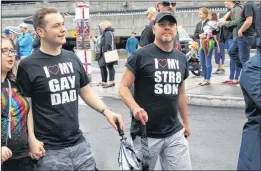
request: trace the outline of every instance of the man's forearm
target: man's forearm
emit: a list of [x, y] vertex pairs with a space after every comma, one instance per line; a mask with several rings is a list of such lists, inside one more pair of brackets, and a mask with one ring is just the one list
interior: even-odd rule
[[140, 107], [135, 101], [131, 93], [129, 88], [124, 86], [119, 86], [119, 92], [120, 96], [124, 103], [128, 106], [131, 111], [135, 108], [139, 108]]
[[84, 102], [90, 106], [92, 108], [98, 112], [100, 112], [105, 109], [106, 109], [107, 106], [106, 105], [91, 89], [89, 86], [87, 86], [83, 87], [80, 91], [80, 95]]
[[247, 21], [246, 20], [242, 26], [241, 26], [240, 30], [243, 32], [244, 32], [250, 27], [252, 23]]
[[189, 124], [188, 115], [188, 110], [187, 97], [185, 93], [184, 94], [180, 94], [179, 99], [179, 112], [183, 122], [183, 124]]

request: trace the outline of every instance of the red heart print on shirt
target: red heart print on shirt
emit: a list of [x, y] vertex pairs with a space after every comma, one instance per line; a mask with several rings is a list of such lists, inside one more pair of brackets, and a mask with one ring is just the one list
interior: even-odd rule
[[48, 69], [49, 72], [55, 75], [57, 75], [57, 74], [59, 71], [59, 66], [57, 65], [52, 65], [54, 66], [49, 66]]
[[165, 68], [166, 67], [168, 63], [167, 59], [158, 59], [158, 63], [160, 67], [161, 66], [163, 68]]

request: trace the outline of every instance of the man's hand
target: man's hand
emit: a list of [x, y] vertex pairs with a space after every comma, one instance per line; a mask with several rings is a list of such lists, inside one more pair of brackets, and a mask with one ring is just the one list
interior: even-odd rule
[[6, 162], [5, 161], [12, 157], [12, 153], [10, 149], [8, 147], [4, 146], [2, 148], [1, 146], [2, 156], [2, 162]]
[[239, 37], [242, 37], [243, 35], [243, 33], [241, 29], [239, 29], [238, 34]]
[[223, 19], [219, 19], [219, 23], [222, 25], [223, 25], [227, 22]]
[[122, 117], [122, 115], [115, 113], [110, 110], [109, 111], [108, 109], [104, 111], [104, 114], [111, 125], [117, 130], [117, 127], [115, 123], [117, 120], [119, 123], [121, 131], [122, 130], [124, 130], [124, 125]]
[[141, 121], [141, 122], [144, 126], [148, 120], [148, 116], [146, 111], [142, 108], [134, 108], [132, 111], [133, 115], [135, 119]]
[[42, 157], [45, 156], [45, 150], [43, 146], [44, 146], [43, 142], [41, 142], [34, 138], [30, 139], [29, 140], [29, 155], [32, 159], [36, 159], [37, 160]]
[[186, 137], [187, 137], [191, 134], [190, 129], [188, 124], [184, 124], [183, 126], [185, 130], [184, 134], [185, 136]]

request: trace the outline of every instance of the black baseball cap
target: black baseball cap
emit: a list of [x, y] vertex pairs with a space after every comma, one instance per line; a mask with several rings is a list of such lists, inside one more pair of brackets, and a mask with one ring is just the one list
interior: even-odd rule
[[168, 12], [160, 12], [162, 13], [158, 13], [154, 22], [154, 24], [159, 22], [163, 20], [163, 19], [167, 20], [171, 22], [177, 23], [177, 21], [175, 17], [172, 13]]

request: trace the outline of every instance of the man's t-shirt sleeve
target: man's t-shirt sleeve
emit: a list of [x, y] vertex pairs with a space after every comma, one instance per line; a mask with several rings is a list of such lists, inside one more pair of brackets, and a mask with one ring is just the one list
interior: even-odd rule
[[137, 53], [135, 53], [129, 57], [127, 61], [125, 66], [135, 75], [135, 78], [138, 72], [140, 67], [139, 64], [138, 58], [140, 58]]
[[185, 68], [184, 80], [186, 80], [189, 76], [188, 63], [185, 56], [184, 55]]
[[254, 16], [254, 12], [252, 7], [251, 4], [246, 4], [244, 7], [244, 14], [246, 18], [250, 16], [254, 17], [252, 16]]
[[90, 81], [86, 73], [80, 60], [78, 57], [79, 56], [74, 55], [73, 58], [74, 56], [76, 60], [79, 65], [80, 79], [80, 88], [84, 87], [85, 86], [90, 83]]
[[186, 80], [189, 76], [188, 63], [187, 61], [186, 63], [186, 67], [185, 71], [184, 80]]
[[22, 95], [26, 97], [32, 97], [32, 83], [26, 70], [20, 65], [19, 65], [17, 73], [17, 77], [16, 81], [19, 89], [20, 90]]

